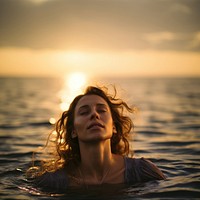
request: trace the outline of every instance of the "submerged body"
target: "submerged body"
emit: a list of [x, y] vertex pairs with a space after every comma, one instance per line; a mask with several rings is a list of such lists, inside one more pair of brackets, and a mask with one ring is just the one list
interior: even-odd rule
[[[123, 183], [124, 184], [132, 184], [141, 183], [154, 180], [162, 180], [166, 178], [163, 174], [153, 163], [146, 159], [142, 158], [135, 158], [123, 157], [124, 161], [124, 168], [123, 168], [116, 173], [109, 177], [109, 173], [98, 184], [98, 185], [107, 184], [116, 184], [115, 179], [119, 176], [123, 175], [123, 180], [119, 184]], [[64, 190], [71, 186], [83, 186], [94, 185], [91, 183], [86, 183], [86, 179], [85, 181], [83, 175], [80, 171], [79, 173], [81, 173], [77, 176], [70, 175], [66, 173], [66, 169], [61, 169], [54, 172], [47, 172], [40, 177], [36, 180], [36, 185], [40, 187], [49, 188], [53, 188], [59, 190]]]

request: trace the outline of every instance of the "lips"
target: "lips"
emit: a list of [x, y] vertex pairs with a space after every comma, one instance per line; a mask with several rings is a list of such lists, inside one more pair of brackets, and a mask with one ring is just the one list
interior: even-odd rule
[[104, 127], [101, 123], [95, 122], [93, 123], [92, 123], [86, 128], [88, 129], [92, 129], [90, 128], [97, 127], [104, 128]]

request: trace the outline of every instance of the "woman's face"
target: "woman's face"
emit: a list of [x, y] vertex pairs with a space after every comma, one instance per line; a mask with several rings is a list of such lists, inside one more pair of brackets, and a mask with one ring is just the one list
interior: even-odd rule
[[113, 121], [110, 109], [106, 101], [101, 97], [97, 95], [86, 95], [80, 99], [77, 105], [76, 104], [74, 119], [74, 130], [78, 137], [79, 142], [97, 142], [103, 140], [109, 139], [112, 137], [113, 131]]

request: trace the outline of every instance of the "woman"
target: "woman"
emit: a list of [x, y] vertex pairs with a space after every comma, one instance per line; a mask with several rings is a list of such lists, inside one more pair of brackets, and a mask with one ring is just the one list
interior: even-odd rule
[[[133, 124], [130, 118], [124, 114], [124, 109], [130, 112], [134, 112], [123, 100], [116, 98], [116, 89], [114, 96], [108, 95], [106, 88], [102, 88], [90, 86], [86, 89], [85, 93], [76, 97], [71, 104], [68, 110], [64, 112], [56, 124], [55, 129], [57, 136], [55, 140], [56, 150], [57, 155], [52, 162], [43, 163], [42, 168], [39, 168], [39, 172], [35, 173], [37, 185], [44, 187], [50, 187], [58, 189], [64, 189], [70, 186], [76, 186], [109, 184], [132, 183], [144, 182], [152, 180], [161, 180], [166, 178], [161, 171], [152, 163], [148, 160], [141, 158], [137, 159], [128, 157], [129, 151], [129, 143], [127, 138], [132, 128]], [[30, 169], [29, 173], [33, 171]]]

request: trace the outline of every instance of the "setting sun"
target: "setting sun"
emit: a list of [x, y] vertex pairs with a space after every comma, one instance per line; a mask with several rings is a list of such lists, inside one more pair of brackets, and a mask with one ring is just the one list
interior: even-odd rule
[[85, 74], [78, 72], [70, 74], [67, 78], [67, 83], [70, 90], [76, 91], [83, 87], [84, 86], [86, 82], [86, 78]]
[[60, 94], [61, 101], [60, 106], [61, 110], [67, 110], [69, 106], [69, 104], [77, 94], [82, 92], [83, 89], [87, 82], [87, 78], [85, 74], [80, 72], [73, 72], [75, 73], [71, 73], [66, 76], [64, 82], [65, 80], [65, 84]]

